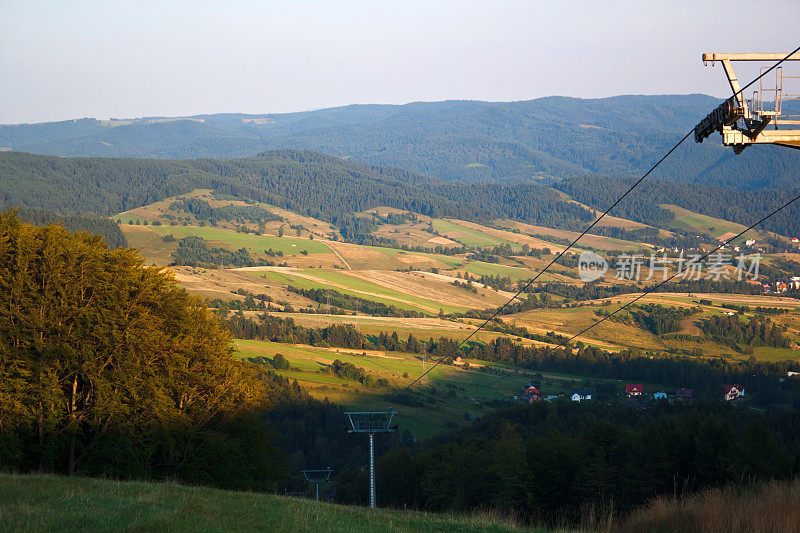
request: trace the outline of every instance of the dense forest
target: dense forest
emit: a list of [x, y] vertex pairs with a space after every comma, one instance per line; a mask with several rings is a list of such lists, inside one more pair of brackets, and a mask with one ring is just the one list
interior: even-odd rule
[[[690, 405], [662, 403], [641, 410], [589, 402], [560, 401], [504, 408], [482, 417], [463, 430], [422, 445], [401, 446], [378, 459], [377, 474], [381, 505], [463, 513], [478, 508], [509, 514], [524, 523], [542, 522], [561, 527], [578, 521], [592, 506], [595, 513], [624, 513], [659, 494], [690, 493], [715, 486], [773, 479], [788, 479], [797, 474], [800, 455], [800, 419], [797, 411], [766, 415], [715, 403]], [[341, 475], [335, 499], [344, 503], [365, 503], [367, 474], [356, 468]]]
[[[787, 184], [786, 189], [742, 192], [725, 188], [701, 186], [691, 183], [672, 183], [652, 180], [644, 182], [619, 203], [610, 214], [659, 227], [666, 228], [675, 215], [658, 204], [672, 204], [709, 216], [737, 222], [748, 226], [756, 222], [800, 193], [796, 180]], [[566, 179], [552, 185], [558, 189], [564, 191], [577, 201], [598, 209], [604, 210], [614, 203], [631, 185], [633, 181], [617, 178], [584, 176]], [[763, 223], [761, 228], [786, 236], [794, 237], [800, 235], [800, 202], [796, 202]]]
[[[89, 119], [30, 125], [0, 126], [0, 147], [48, 155], [156, 158], [215, 158], [248, 157], [269, 149], [309, 149], [377, 165], [403, 168], [449, 181], [517, 182], [551, 176], [563, 177], [596, 174], [629, 177], [641, 174], [680, 138], [719, 103], [718, 99], [702, 95], [622, 96], [598, 99], [552, 97], [516, 102], [451, 101], [397, 105], [356, 105], [298, 113], [259, 115], [229, 114], [203, 115], [167, 122], [144, 118], [115, 124]], [[755, 147], [736, 157], [715, 138], [702, 144], [687, 143], [654, 177], [667, 180], [708, 184], [744, 189], [787, 187], [795, 183], [795, 170], [800, 162], [800, 153], [775, 147]]]
[[127, 240], [117, 224], [106, 218], [77, 215], [61, 215], [51, 211], [30, 207], [20, 208], [18, 215], [22, 221], [38, 226], [44, 226], [52, 224], [58, 224], [71, 231], [100, 235], [108, 246], [113, 249], [129, 246]]
[[[556, 191], [536, 183], [501, 184], [445, 182], [397, 169], [377, 167], [311, 152], [276, 151], [245, 159], [211, 160], [87, 159], [56, 158], [0, 151], [0, 208], [21, 206], [55, 212], [66, 222], [68, 216], [92, 214], [106, 216], [200, 188], [215, 188], [219, 194], [261, 201], [335, 223], [350, 242], [387, 245], [371, 236], [370, 220], [353, 217], [352, 213], [384, 205], [436, 217], [450, 217], [487, 223], [497, 218], [510, 218], [540, 225], [582, 230], [593, 217], [590, 211], [562, 199]], [[611, 214], [666, 229], [675, 216], [658, 204], [675, 204], [702, 214], [748, 224], [779, 206], [798, 192], [790, 190], [737, 191], [724, 188], [650, 180], [638, 187]], [[580, 176], [557, 182], [553, 186], [583, 203], [600, 210], [609, 207], [631, 184], [620, 178]], [[281, 219], [256, 205], [212, 209], [205, 201], [188, 199], [173, 206], [206, 220], [267, 221]], [[652, 236], [652, 230], [631, 231], [620, 228], [600, 228], [595, 233], [671, 246], [697, 245], [691, 236], [665, 240]], [[763, 223], [763, 228], [788, 236], [800, 235], [800, 204], [795, 204]], [[113, 246], [121, 241], [112, 228], [99, 228]]]
[[[172, 161], [140, 159], [70, 159], [0, 151], [0, 208], [27, 206], [41, 208], [63, 213], [92, 213], [107, 216], [200, 188], [211, 188], [223, 193], [264, 202], [346, 226], [353, 213], [384, 205], [436, 217], [456, 217], [479, 221], [510, 217], [538, 224], [572, 226], [592, 220], [591, 212], [577, 205], [563, 201], [557, 192], [537, 184], [501, 185], [447, 183], [407, 171], [372, 166], [311, 152], [297, 151], [276, 151], [245, 159]], [[92, 189], [92, 195], [83, 194]]]

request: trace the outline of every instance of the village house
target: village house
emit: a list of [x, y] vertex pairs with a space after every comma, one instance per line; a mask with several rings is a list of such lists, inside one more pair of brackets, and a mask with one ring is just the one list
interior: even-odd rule
[[522, 398], [530, 403], [538, 402], [542, 399], [541, 394], [539, 389], [530, 382], [527, 386], [523, 387]]
[[724, 385], [724, 397], [725, 401], [733, 401], [745, 396], [745, 389], [741, 386], [737, 384], [732, 385]]
[[683, 388], [679, 388], [676, 392], [675, 396], [677, 400], [687, 401], [691, 401], [693, 398], [693, 389]]
[[667, 398], [667, 393], [662, 391], [661, 391], [654, 393], [653, 398], [655, 400], [666, 400]]
[[626, 395], [628, 398], [641, 396], [644, 392], [643, 384], [626, 384], [625, 388], [626, 392]]
[[577, 390], [572, 392], [570, 396], [571, 400], [575, 402], [578, 402], [586, 400], [592, 400], [592, 392], [589, 390]]

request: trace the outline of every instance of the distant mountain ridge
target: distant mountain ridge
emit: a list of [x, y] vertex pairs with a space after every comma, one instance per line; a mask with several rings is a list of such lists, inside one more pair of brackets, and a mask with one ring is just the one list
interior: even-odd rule
[[[667, 96], [622, 96], [598, 99], [552, 97], [516, 102], [451, 101], [414, 103], [403, 105], [357, 105], [286, 114], [218, 114], [176, 118], [153, 117], [144, 119], [104, 121], [89, 119], [49, 123], [0, 126], [0, 147], [47, 155], [186, 159], [244, 157], [275, 149], [307, 149], [381, 166], [398, 167], [449, 181], [514, 183], [541, 179], [596, 175], [630, 178], [644, 171], [718, 103], [718, 99], [703, 95], [671, 95]], [[737, 157], [714, 137], [699, 146], [690, 140], [653, 178], [743, 189], [788, 188], [797, 183], [796, 169], [800, 167], [800, 152], [772, 147], [752, 147]]]

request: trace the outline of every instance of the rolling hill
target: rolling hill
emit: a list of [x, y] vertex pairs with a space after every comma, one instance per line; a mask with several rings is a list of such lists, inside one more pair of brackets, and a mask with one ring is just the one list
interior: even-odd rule
[[[623, 96], [599, 99], [552, 97], [516, 102], [447, 101], [396, 105], [356, 105], [289, 114], [214, 114], [173, 119], [156, 118], [99, 120], [89, 119], [51, 123], [0, 126], [0, 147], [48, 155], [157, 158], [167, 159], [248, 157], [270, 149], [308, 149], [375, 165], [403, 168], [449, 181], [486, 182], [514, 182], [592, 174], [630, 177], [641, 173], [678, 139], [719, 103], [717, 99], [702, 95], [673, 95], [669, 96]], [[800, 153], [773, 147], [756, 147], [737, 157], [713, 139], [699, 146], [689, 142], [657, 175], [661, 179], [723, 186], [740, 189], [777, 188], [797, 183], [794, 170], [800, 162]]]

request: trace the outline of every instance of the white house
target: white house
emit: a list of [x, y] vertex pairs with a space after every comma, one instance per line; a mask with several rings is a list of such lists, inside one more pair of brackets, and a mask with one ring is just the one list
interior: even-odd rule
[[666, 400], [667, 398], [667, 393], [662, 391], [661, 391], [654, 393], [654, 397], [653, 395], [654, 400]]
[[586, 400], [591, 400], [592, 394], [590, 390], [577, 390], [572, 393], [570, 397], [572, 401], [578, 402]]

